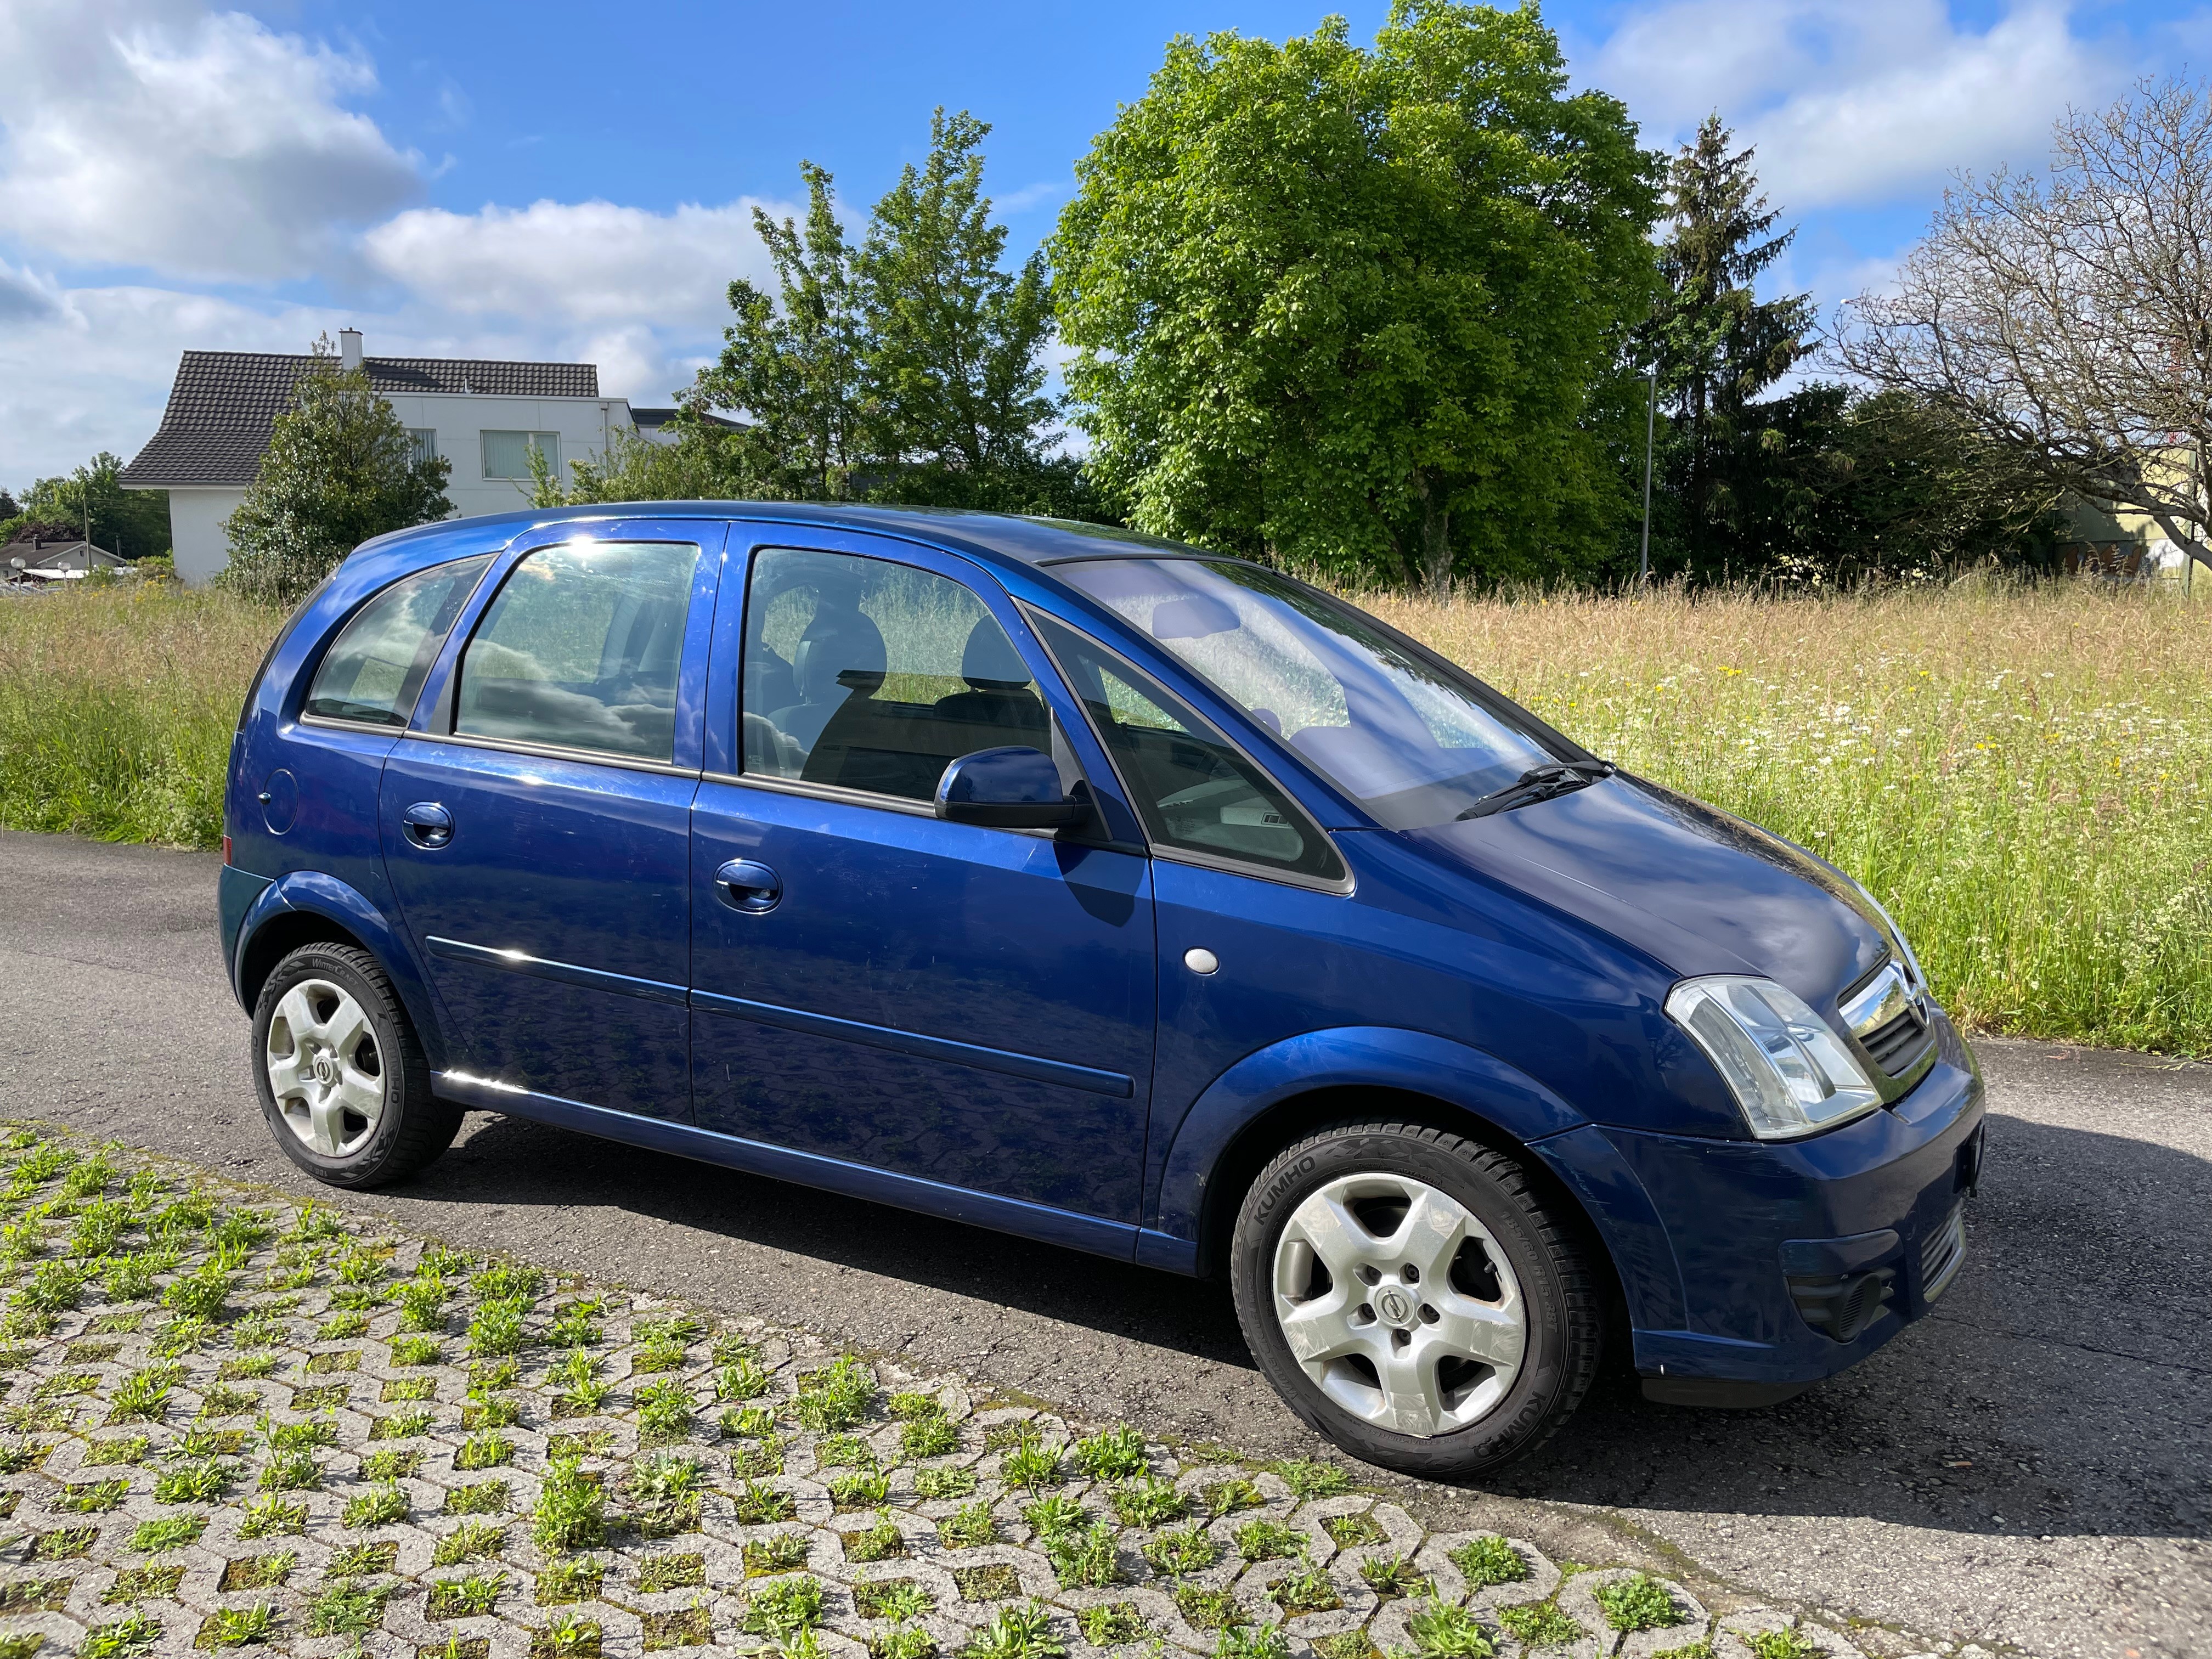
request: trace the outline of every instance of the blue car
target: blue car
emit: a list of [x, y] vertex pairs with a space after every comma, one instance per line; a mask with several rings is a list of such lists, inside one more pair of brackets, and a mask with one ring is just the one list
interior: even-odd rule
[[1184, 1274], [1225, 1276], [1257, 1364], [1304, 1420], [1360, 1458], [1435, 1479], [1469, 1475], [1528, 1452], [1571, 1415], [1610, 1350], [1670, 1403], [1763, 1405], [1856, 1363], [1926, 1311], [1959, 1270], [1982, 1155], [1983, 1084], [1883, 907], [1809, 852], [1610, 764], [1401, 633], [1274, 569], [1112, 528], [925, 509], [690, 502], [525, 513], [431, 525], [364, 544], [289, 620], [249, 692], [229, 762], [220, 921], [266, 1121], [286, 1154], [323, 1182], [362, 1188], [402, 1179], [440, 1155], [468, 1109], [504, 1113]]

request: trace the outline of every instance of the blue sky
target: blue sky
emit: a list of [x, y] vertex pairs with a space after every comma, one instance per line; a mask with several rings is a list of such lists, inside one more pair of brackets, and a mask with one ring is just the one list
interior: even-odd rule
[[[319, 330], [360, 325], [373, 351], [580, 358], [599, 362], [606, 391], [664, 403], [717, 343], [728, 277], [763, 269], [750, 209], [790, 204], [802, 157], [829, 166], [848, 204], [860, 212], [922, 149], [932, 106], [966, 107], [993, 124], [988, 181], [1022, 249], [1048, 234], [1089, 138], [1144, 88], [1170, 34], [1227, 28], [1276, 38], [1312, 28], [1320, 6], [1238, 0], [920, 6], [857, 0], [794, 6], [660, 1], [532, 5], [270, 3], [230, 11], [195, 0], [6, 0], [0, 14], [0, 482], [19, 484], [106, 447], [131, 455], [151, 432], [181, 349], [300, 349]], [[1761, 173], [1800, 240], [1771, 285], [1814, 292], [1826, 307], [1885, 279], [1957, 168], [2039, 165], [2051, 122], [2068, 105], [2109, 102], [2135, 77], [2212, 66], [2212, 7], [2184, 0], [1583, 0], [1547, 7], [1577, 81], [1623, 96], [1652, 145], [1672, 147], [1714, 107], [1759, 152]], [[1384, 5], [1341, 6], [1357, 37], [1370, 36]]]

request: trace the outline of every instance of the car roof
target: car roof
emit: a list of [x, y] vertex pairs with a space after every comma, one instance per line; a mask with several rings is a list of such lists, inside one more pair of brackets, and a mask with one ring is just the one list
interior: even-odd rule
[[621, 519], [687, 519], [744, 520], [805, 523], [919, 538], [955, 548], [963, 548], [1032, 567], [1074, 559], [1145, 556], [1224, 556], [1131, 530], [1079, 521], [925, 507], [814, 502], [680, 501], [604, 503], [520, 511], [422, 526], [376, 538], [356, 550], [392, 550], [404, 542], [432, 539], [464, 524], [474, 532], [510, 525], [516, 532], [556, 524]]

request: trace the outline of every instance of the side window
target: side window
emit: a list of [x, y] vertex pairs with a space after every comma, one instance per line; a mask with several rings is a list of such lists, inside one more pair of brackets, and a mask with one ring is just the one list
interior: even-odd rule
[[744, 769], [747, 774], [853, 788], [918, 800], [930, 800], [948, 762], [981, 750], [1009, 745], [1050, 749], [1050, 724], [1030, 672], [1003, 629], [975, 595], [956, 581], [917, 568], [858, 555], [769, 549], [755, 556], [748, 595], [743, 665]]
[[1154, 680], [1094, 641], [1049, 619], [1036, 616], [1036, 625], [1111, 755], [1155, 844], [1332, 881], [1343, 879], [1344, 866], [1326, 837], [1271, 780]]
[[356, 614], [325, 654], [312, 684], [303, 712], [314, 716], [398, 727], [407, 725], [421, 686], [458, 613], [490, 560], [487, 555], [434, 567], [395, 583], [374, 598]]
[[686, 544], [635, 544], [579, 541], [538, 550], [518, 562], [488, 608], [460, 660], [453, 731], [459, 734], [593, 750], [665, 763], [672, 758], [675, 710], [685, 623], [698, 548]]

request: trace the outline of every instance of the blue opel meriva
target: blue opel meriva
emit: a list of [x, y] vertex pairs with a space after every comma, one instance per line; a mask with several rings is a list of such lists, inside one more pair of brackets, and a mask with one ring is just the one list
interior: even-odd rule
[[1182, 1273], [1226, 1274], [1257, 1363], [1302, 1418], [1359, 1457], [1431, 1477], [1465, 1475], [1528, 1451], [1571, 1415], [1614, 1342], [1662, 1401], [1771, 1403], [1859, 1360], [1926, 1310], [1959, 1270], [1982, 1151], [1983, 1089], [1974, 1062], [1880, 904], [1811, 853], [1613, 767], [1412, 640], [1328, 595], [1257, 565], [1092, 526], [926, 510], [692, 502], [526, 513], [436, 524], [364, 544], [292, 618], [249, 694], [230, 759], [221, 927], [271, 1133], [302, 1169], [342, 1187], [394, 1182], [440, 1154], [467, 1109], [514, 1115]]

